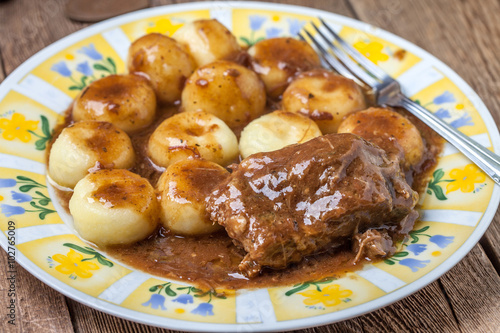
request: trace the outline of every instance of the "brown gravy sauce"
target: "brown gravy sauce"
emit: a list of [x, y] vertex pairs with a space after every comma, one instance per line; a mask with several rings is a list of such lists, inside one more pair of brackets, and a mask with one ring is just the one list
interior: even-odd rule
[[[176, 235], [161, 227], [148, 238], [132, 245], [107, 247], [100, 249], [116, 260], [145, 272], [162, 277], [186, 281], [205, 289], [225, 288], [232, 289], [287, 285], [329, 277], [337, 277], [361, 267], [368, 259], [354, 263], [355, 254], [347, 247], [306, 257], [300, 263], [291, 265], [283, 270], [264, 269], [261, 275], [249, 280], [239, 272], [238, 265], [246, 253], [235, 246], [224, 230], [214, 234], [196, 237], [185, 237]], [[425, 188], [432, 170], [437, 163], [437, 157], [441, 150], [443, 141], [439, 136], [419, 120], [404, 110], [397, 110], [410, 119], [417, 127], [421, 133], [426, 147], [422, 162], [405, 174], [413, 189], [421, 193]], [[156, 118], [152, 125], [138, 133], [130, 136], [136, 153], [136, 163], [131, 170], [150, 181], [154, 187], [163, 170], [153, 165], [147, 156], [147, 142], [154, 129], [165, 119], [180, 111], [178, 106], [159, 107]], [[72, 192], [56, 190], [59, 199], [63, 207], [69, 212], [68, 205]], [[66, 113], [65, 123], [56, 129], [52, 143], [62, 129], [73, 122], [70, 108]], [[268, 112], [281, 108], [280, 102], [268, 102]]]

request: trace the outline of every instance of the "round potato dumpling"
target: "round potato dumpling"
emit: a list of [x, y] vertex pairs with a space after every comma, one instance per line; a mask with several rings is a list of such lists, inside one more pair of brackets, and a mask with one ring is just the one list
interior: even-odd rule
[[177, 234], [186, 235], [194, 235], [207, 234], [221, 229], [221, 226], [216, 223], [211, 222], [205, 208], [205, 199], [219, 183], [229, 176], [229, 172], [217, 164], [205, 160], [197, 159], [180, 161], [170, 165], [160, 178], [158, 182], [158, 188], [161, 199], [160, 200], [161, 211], [160, 216], [163, 226]]
[[196, 62], [198, 67], [219, 60], [234, 60], [241, 51], [241, 49], [234, 35], [223, 25], [215, 19], [199, 20], [186, 24], [174, 33], [172, 37], [188, 48], [189, 52]]
[[100, 246], [104, 246], [135, 243], [149, 236], [158, 227], [159, 213], [159, 206], [155, 190], [147, 180], [127, 170], [121, 169], [100, 170], [87, 176], [79, 181], [69, 202], [69, 208], [74, 220], [74, 226], [77, 232], [86, 240]]
[[252, 154], [260, 152], [265, 152], [277, 150], [292, 144], [308, 142], [311, 139], [322, 135], [321, 131], [315, 123], [310, 119], [299, 114], [279, 110], [263, 116], [253, 121], [245, 127], [241, 134], [239, 146], [241, 156], [245, 158]]
[[148, 154], [152, 161], [159, 166], [166, 167], [175, 162], [184, 159], [200, 157], [213, 162], [224, 166], [234, 161], [238, 155], [238, 144], [236, 136], [224, 122], [212, 114], [202, 111], [196, 112], [185, 112], [177, 114], [163, 121], [156, 129], [150, 137], [148, 144]]
[[302, 73], [288, 86], [283, 95], [283, 108], [287, 111], [294, 112], [298, 112], [314, 120], [324, 134], [336, 133], [339, 125], [344, 117], [348, 114], [366, 108], [366, 102], [362, 90], [354, 81], [327, 70], [318, 69]]
[[257, 43], [250, 48], [248, 52], [252, 58], [251, 62], [254, 71], [258, 73], [265, 85], [267, 94], [274, 98], [278, 98], [285, 90], [292, 79], [297, 73], [321, 67], [320, 59], [312, 47], [306, 42], [292, 38], [286, 38], [273, 38], [264, 40]]
[[104, 121], [112, 123], [123, 130], [128, 133], [136, 132], [146, 127], [152, 123], [154, 119], [156, 110], [156, 96], [148, 80], [140, 76], [134, 75], [111, 75], [93, 82], [79, 94], [74, 103], [72, 114], [75, 121], [90, 120]]
[[395, 155], [405, 158], [401, 161], [404, 169], [408, 169], [411, 166], [418, 164], [422, 159], [424, 151], [424, 145], [421, 134], [415, 126], [407, 118], [392, 110], [385, 108], [377, 108], [373, 107], [368, 109], [351, 114], [342, 122], [338, 130], [339, 133], [352, 133], [360, 136], [378, 145], [389, 153], [389, 155]]
[[151, 82], [159, 102], [162, 103], [173, 103], [180, 99], [181, 93], [186, 79], [191, 75], [195, 68], [195, 64], [185, 47], [173, 39], [158, 33], [151, 33], [140, 38], [133, 42], [130, 47], [127, 62], [128, 69], [130, 73], [141, 73], [148, 77]]
[[226, 61], [218, 61], [198, 68], [187, 81], [184, 89], [182, 93], [182, 105], [183, 111], [189, 112], [202, 110], [213, 114], [224, 121], [230, 128], [237, 131], [241, 129], [252, 120], [263, 114], [265, 110], [266, 100], [265, 90], [263, 84], [259, 79], [256, 73], [242, 66], [232, 62]]
[[132, 167], [135, 161], [135, 153], [130, 139], [126, 133], [110, 123], [93, 121], [81, 121], [64, 128], [53, 144], [49, 155], [48, 172], [51, 179], [61, 186], [72, 188], [83, 178], [89, 173], [89, 169], [126, 169]]

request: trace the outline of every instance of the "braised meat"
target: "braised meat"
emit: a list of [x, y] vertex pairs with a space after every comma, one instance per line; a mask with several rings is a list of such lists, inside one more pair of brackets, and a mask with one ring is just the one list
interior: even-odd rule
[[[222, 225], [235, 243], [247, 252], [239, 267], [242, 272], [251, 277], [259, 273], [263, 266], [280, 269], [291, 263], [300, 261], [304, 256], [336, 247], [355, 240], [354, 248], [363, 255], [386, 255], [393, 252], [392, 241], [386, 231], [411, 226], [418, 215], [413, 211], [419, 195], [406, 183], [397, 160], [389, 160], [383, 150], [355, 135], [346, 133], [325, 135], [301, 144], [289, 146], [277, 151], [251, 155], [239, 164], [231, 166], [232, 174], [207, 199], [207, 210], [212, 220]], [[380, 233], [362, 234], [370, 229], [379, 229]]]

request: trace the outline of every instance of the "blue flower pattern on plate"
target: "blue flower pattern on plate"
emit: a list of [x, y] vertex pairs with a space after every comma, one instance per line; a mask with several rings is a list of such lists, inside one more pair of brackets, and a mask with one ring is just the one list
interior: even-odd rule
[[151, 308], [156, 309], [167, 310], [167, 309], [164, 304], [165, 302], [165, 297], [162, 295], [156, 294], [152, 294], [150, 298], [147, 302], [141, 304], [146, 307], [151, 306]]
[[190, 304], [194, 302], [194, 299], [192, 295], [187, 294], [183, 294], [173, 300], [173, 302], [176, 302], [184, 304]]
[[250, 17], [249, 15], [250, 24], [250, 28], [252, 31], [256, 31], [260, 29], [267, 19], [265, 16], [255, 15], [251, 15]]
[[422, 244], [409, 244], [406, 249], [411, 252], [415, 255], [418, 255], [426, 250], [427, 246], [428, 245]]
[[60, 61], [60, 62], [54, 64], [51, 68], [51, 70], [56, 72], [65, 77], [71, 77], [71, 72], [64, 61]]
[[305, 24], [306, 23], [305, 21], [301, 21], [297, 19], [292, 19], [288, 18], [287, 21], [289, 25], [289, 34], [292, 36], [296, 36], [301, 30]]
[[90, 67], [88, 61], [85, 61], [76, 65], [76, 70], [83, 74], [87, 76], [89, 76], [93, 75], [93, 71]]
[[441, 248], [444, 248], [450, 244], [454, 241], [454, 237], [453, 236], [435, 235], [431, 237], [430, 237], [429, 241], [435, 244]]
[[473, 126], [474, 124], [474, 122], [472, 122], [472, 118], [466, 113], [459, 118], [451, 122], [450, 123], [451, 126], [455, 128], [458, 128], [464, 126]]
[[33, 199], [30, 195], [23, 193], [12, 191], [11, 190], [12, 199], [16, 201], [18, 203], [28, 202], [32, 200]]
[[437, 105], [447, 103], [457, 102], [454, 96], [451, 92], [447, 91], [445, 91], [440, 95], [436, 97], [433, 99], [433, 103]]
[[6, 217], [10, 217], [14, 215], [21, 215], [25, 213], [25, 209], [23, 207], [17, 206], [13, 206], [6, 204], [1, 204], [0, 207], [1, 211]]
[[407, 258], [399, 261], [399, 264], [409, 267], [412, 271], [412, 272], [416, 272], [419, 270], [417, 269], [424, 268], [429, 262], [430, 264], [430, 260], [420, 260], [411, 258]]
[[12, 187], [16, 185], [17, 183], [18, 182], [14, 179], [8, 178], [0, 178], [0, 188], [8, 187]]
[[272, 38], [279, 37], [282, 31], [282, 29], [274, 27], [272, 27], [265, 30], [267, 39], [268, 38]]
[[102, 55], [95, 49], [95, 47], [93, 43], [92, 43], [87, 46], [83, 46], [81, 49], [77, 50], [77, 53], [80, 53], [85, 55], [89, 57], [94, 60], [99, 60], [103, 59]]
[[205, 316], [212, 316], [214, 315], [213, 310], [213, 305], [209, 303], [201, 303], [198, 307], [191, 311], [191, 313], [200, 315]]

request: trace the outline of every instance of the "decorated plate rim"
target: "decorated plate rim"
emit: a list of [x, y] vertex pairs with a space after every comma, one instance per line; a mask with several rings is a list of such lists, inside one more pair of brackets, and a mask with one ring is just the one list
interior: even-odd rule
[[[174, 329], [196, 331], [239, 331], [243, 329], [253, 331], [271, 331], [302, 328], [322, 325], [352, 318], [388, 305], [414, 293], [434, 281], [453, 267], [475, 246], [490, 224], [500, 201], [500, 187], [495, 185], [488, 205], [483, 215], [473, 231], [461, 246], [440, 264], [422, 277], [380, 297], [353, 307], [325, 314], [298, 319], [272, 322], [235, 324], [224, 324], [197, 322], [161, 317], [125, 308], [89, 295], [66, 284], [44, 271], [20, 252], [16, 251], [16, 261], [37, 278], [62, 294], [100, 311], [145, 324]], [[491, 139], [494, 150], [498, 152], [500, 148], [500, 136], [493, 119], [483, 102], [467, 83], [445, 64], [421, 48], [395, 35], [357, 20], [321, 10], [298, 6], [256, 2], [230, 2], [203, 2], [169, 5], [150, 8], [113, 18], [77, 31], [46, 47], [31, 57], [11, 73], [0, 85], [0, 100], [26, 74], [46, 59], [74, 43], [110, 28], [149, 17], [185, 11], [219, 9], [249, 9], [272, 10], [327, 18], [387, 40], [432, 63], [447, 77], [453, 81], [474, 105], [484, 122]], [[7, 237], [0, 237], [0, 244], [5, 250], [7, 247]]]

